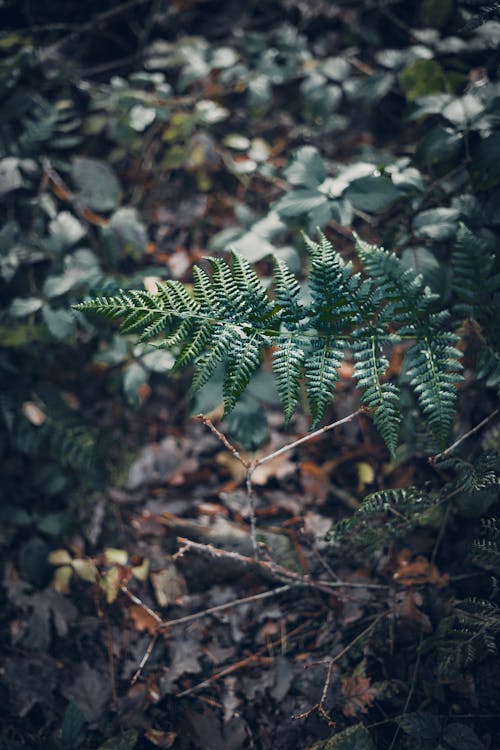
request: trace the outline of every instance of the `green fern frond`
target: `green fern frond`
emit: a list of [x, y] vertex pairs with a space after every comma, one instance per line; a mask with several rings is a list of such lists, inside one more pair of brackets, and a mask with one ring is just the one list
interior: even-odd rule
[[500, 571], [500, 519], [494, 518], [488, 518], [481, 521], [482, 528], [481, 531], [481, 536], [473, 541], [473, 557], [476, 563], [487, 569]]
[[274, 271], [274, 293], [275, 301], [280, 308], [281, 319], [291, 331], [299, 326], [304, 312], [299, 303], [300, 287], [296, 278], [281, 259], [275, 258]]
[[324, 414], [339, 376], [339, 369], [344, 359], [344, 351], [342, 345], [332, 339], [326, 337], [313, 342], [312, 351], [308, 354], [305, 364], [305, 373], [307, 385], [307, 392], [310, 408], [313, 428], [317, 426]]
[[335, 524], [327, 536], [328, 539], [341, 545], [361, 551], [370, 552], [385, 546], [413, 528], [426, 523], [440, 499], [436, 494], [411, 487], [403, 489], [393, 489], [378, 491], [367, 496], [352, 516]]
[[249, 336], [242, 336], [234, 339], [230, 351], [223, 387], [224, 406], [226, 413], [230, 412], [235, 406], [238, 399], [248, 384], [255, 371], [259, 368], [261, 361], [261, 351], [267, 343], [259, 333], [254, 333]]
[[273, 343], [276, 348], [273, 354], [273, 369], [275, 376], [277, 389], [281, 400], [285, 421], [287, 425], [296, 408], [298, 402], [300, 383], [305, 357], [304, 348], [291, 337], [280, 336]]
[[399, 390], [396, 385], [383, 379], [389, 364], [387, 358], [383, 355], [381, 341], [377, 332], [368, 332], [353, 345], [354, 359], [354, 374], [358, 387], [364, 388], [361, 402], [373, 410], [373, 419], [393, 458], [396, 450], [400, 420], [399, 403]]
[[460, 353], [453, 345], [456, 341], [456, 337], [446, 332], [434, 332], [431, 336], [427, 335], [418, 340], [407, 352], [408, 376], [417, 396], [421, 409], [427, 417], [430, 428], [437, 439], [441, 447], [445, 446], [455, 414], [456, 403], [458, 396], [456, 385], [461, 378], [460, 371], [462, 367], [459, 359]]
[[453, 615], [441, 621], [435, 639], [437, 662], [437, 672], [443, 676], [454, 676], [472, 665], [497, 654], [497, 647], [496, 640], [500, 631], [500, 608], [490, 601], [474, 597], [458, 602]]
[[273, 348], [273, 370], [287, 423], [297, 406], [302, 383], [308, 397], [313, 427], [319, 423], [333, 395], [340, 365], [349, 349], [354, 359], [354, 374], [364, 402], [372, 411], [375, 424], [393, 456], [396, 448], [400, 416], [398, 387], [385, 376], [388, 366], [385, 350], [398, 341], [413, 340], [407, 355], [411, 386], [415, 389], [423, 413], [432, 431], [443, 445], [451, 426], [457, 394], [455, 386], [460, 379], [459, 352], [454, 348], [456, 338], [446, 331], [448, 313], [435, 310], [435, 297], [411, 271], [405, 270], [396, 255], [357, 240], [358, 255], [364, 266], [364, 272], [355, 272], [352, 263], [346, 263], [321, 234], [318, 243], [306, 238], [311, 260], [309, 279], [310, 303], [301, 298], [299, 283], [283, 262], [276, 259], [273, 279], [274, 289], [266, 288], [246, 259], [232, 252], [230, 263], [218, 258], [208, 259], [209, 271], [195, 266], [192, 293], [178, 281], [168, 281], [160, 285], [157, 295], [142, 291], [123, 292], [115, 297], [95, 299], [77, 306], [79, 310], [96, 312], [110, 319], [121, 319], [124, 332], [141, 332], [141, 340], [163, 334], [164, 345], [177, 349], [176, 369], [194, 363], [193, 389], [201, 387], [220, 364], [226, 369], [223, 389], [226, 412], [232, 409], [262, 360], [263, 349]]

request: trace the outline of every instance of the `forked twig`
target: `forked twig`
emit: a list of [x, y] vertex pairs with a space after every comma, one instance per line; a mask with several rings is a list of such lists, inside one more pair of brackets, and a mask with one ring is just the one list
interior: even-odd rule
[[360, 414], [368, 412], [364, 406], [345, 417], [305, 435], [266, 455], [248, 462], [222, 432], [218, 430], [210, 419], [201, 413], [195, 417], [204, 424], [213, 432], [226, 448], [246, 469], [246, 488], [249, 505], [252, 544], [255, 558], [258, 558], [258, 546], [256, 536], [255, 503], [255, 497], [252, 482], [252, 475], [258, 467], [294, 449], [300, 445], [310, 441], [335, 428], [351, 421]]
[[338, 661], [357, 644], [361, 640], [369, 633], [373, 630], [380, 620], [387, 616], [388, 611], [384, 611], [373, 619], [369, 626], [360, 633], [345, 647], [337, 654], [329, 660], [327, 673], [320, 700], [306, 711], [292, 716], [292, 719], [302, 719], [306, 718], [316, 711], [323, 717], [330, 727], [334, 727], [335, 723], [331, 718], [325, 707], [326, 700], [332, 677], [334, 664]]

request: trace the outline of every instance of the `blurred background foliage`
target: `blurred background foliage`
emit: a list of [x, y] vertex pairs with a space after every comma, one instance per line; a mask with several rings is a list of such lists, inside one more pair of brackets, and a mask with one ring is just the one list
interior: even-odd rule
[[[140, 414], [174, 362], [169, 352], [142, 345], [75, 312], [70, 305], [86, 296], [143, 286], [151, 292], [160, 279], [190, 280], [190, 266], [208, 252], [223, 252], [231, 245], [267, 275], [273, 252], [306, 277], [300, 230], [323, 229], [349, 258], [352, 231], [400, 252], [406, 266], [418, 269], [443, 306], [450, 307], [465, 350], [466, 396], [460, 404], [462, 430], [472, 426], [495, 407], [500, 382], [498, 248], [500, 220], [500, 16], [497, 3], [457, 0], [357, 1], [250, 0], [243, 5], [232, 0], [146, 0], [36, 3], [0, 2], [0, 190], [1, 200], [0, 257], [0, 400], [2, 480], [0, 494], [3, 542], [20, 539], [19, 565], [29, 581], [41, 586], [49, 580], [48, 551], [85, 518], [95, 493], [114, 479], [144, 429]], [[277, 400], [264, 371], [232, 416], [228, 429], [251, 450], [262, 444], [268, 433], [263, 405]], [[221, 382], [216, 376], [191, 406], [184, 381], [174, 379], [164, 397], [180, 425], [191, 409], [210, 411], [220, 402]], [[419, 429], [410, 399], [403, 429], [402, 460], [419, 452]], [[498, 437], [491, 433], [488, 449], [498, 452]]]

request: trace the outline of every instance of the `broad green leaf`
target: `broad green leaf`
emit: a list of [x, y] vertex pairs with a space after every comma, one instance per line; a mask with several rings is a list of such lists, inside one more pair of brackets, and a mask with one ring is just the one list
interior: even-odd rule
[[106, 233], [111, 232], [117, 240], [122, 251], [135, 257], [141, 258], [148, 241], [147, 231], [144, 224], [139, 220], [136, 209], [123, 207], [118, 209], [112, 216], [110, 220], [109, 225], [106, 229]]
[[471, 168], [474, 183], [477, 189], [486, 190], [495, 187], [500, 184], [500, 171], [497, 166], [500, 162], [500, 132], [495, 132], [482, 140], [474, 151]]
[[427, 165], [431, 165], [437, 163], [447, 162], [455, 159], [459, 154], [461, 150], [463, 142], [463, 135], [458, 131], [438, 125], [427, 133], [417, 147], [416, 156], [418, 162]]
[[16, 318], [22, 318], [37, 312], [43, 305], [43, 300], [37, 297], [22, 298], [18, 297], [13, 300], [9, 309], [10, 316]]
[[446, 728], [443, 735], [443, 739], [448, 743], [453, 750], [485, 750], [485, 746], [474, 731], [468, 726], [461, 723], [449, 723]]
[[70, 749], [77, 748], [82, 744], [85, 739], [85, 717], [74, 701], [70, 701], [65, 711], [61, 728], [61, 740], [64, 746]]
[[288, 168], [284, 172], [287, 179], [293, 186], [304, 186], [308, 188], [316, 188], [326, 177], [326, 170], [324, 162], [317, 149], [312, 146], [304, 146], [296, 152], [294, 159]]
[[351, 66], [349, 62], [342, 57], [329, 57], [322, 61], [320, 68], [321, 72], [329, 79], [339, 82], [343, 82], [349, 75], [351, 71]]
[[49, 223], [49, 231], [52, 238], [57, 242], [61, 249], [67, 249], [81, 240], [85, 235], [85, 230], [81, 223], [74, 215], [67, 211], [63, 211], [58, 214], [56, 218]]
[[84, 206], [94, 210], [107, 212], [116, 208], [119, 203], [121, 196], [120, 186], [113, 170], [106, 162], [97, 159], [84, 157], [74, 157], [72, 163], [72, 178], [78, 190], [78, 199]]
[[133, 130], [138, 132], [142, 132], [156, 119], [156, 110], [153, 108], [144, 106], [140, 104], [136, 104], [131, 109], [129, 113], [129, 123]]
[[397, 723], [404, 732], [412, 737], [418, 737], [422, 739], [431, 740], [438, 739], [441, 733], [441, 722], [436, 716], [428, 712], [415, 712], [405, 714], [397, 719]]
[[485, 107], [483, 103], [478, 97], [471, 94], [466, 94], [465, 96], [453, 98], [451, 102], [444, 107], [442, 114], [449, 122], [462, 129], [469, 128], [480, 115], [485, 111]]
[[437, 208], [420, 212], [415, 218], [412, 225], [413, 232], [417, 237], [439, 241], [444, 241], [454, 239], [457, 229], [460, 216], [458, 210], [451, 208]]
[[419, 97], [446, 91], [446, 81], [443, 70], [437, 61], [433, 60], [417, 60], [404, 68], [399, 75], [399, 81], [408, 101], [413, 101]]
[[253, 451], [262, 446], [269, 436], [269, 429], [266, 414], [262, 405], [258, 400], [249, 394], [244, 394], [240, 399], [226, 420], [228, 431], [246, 450]]
[[17, 189], [23, 186], [24, 182], [19, 166], [20, 160], [15, 157], [6, 157], [0, 161], [0, 195], [4, 195]]
[[325, 206], [328, 202], [327, 197], [323, 194], [316, 190], [300, 189], [291, 191], [281, 198], [274, 207], [278, 214], [285, 217], [295, 217], [308, 212], [321, 206]]
[[71, 338], [75, 331], [75, 318], [71, 310], [60, 308], [55, 310], [46, 305], [42, 308], [42, 316], [52, 336], [59, 340], [67, 340]]
[[420, 4], [419, 13], [420, 21], [423, 26], [441, 29], [447, 24], [454, 12], [455, 8], [453, 0], [421, 0]]
[[321, 741], [313, 745], [309, 750], [376, 750], [376, 747], [367, 729], [361, 724], [357, 724], [340, 732], [336, 732], [333, 736], [326, 740]]
[[377, 213], [385, 211], [393, 205], [402, 195], [389, 178], [383, 175], [370, 175], [351, 182], [344, 195], [352, 204], [356, 208], [371, 213]]
[[133, 750], [136, 746], [139, 734], [136, 730], [131, 729], [124, 732], [109, 739], [97, 749], [99, 750]]

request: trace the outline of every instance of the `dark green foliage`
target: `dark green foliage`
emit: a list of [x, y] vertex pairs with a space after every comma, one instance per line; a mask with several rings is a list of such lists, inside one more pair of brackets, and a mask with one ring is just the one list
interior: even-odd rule
[[490, 601], [474, 597], [459, 602], [452, 616], [441, 621], [437, 633], [432, 639], [435, 644], [438, 667], [438, 673], [444, 676], [453, 676], [461, 673], [466, 668], [497, 654], [497, 646], [496, 639], [500, 632], [500, 608]]
[[367, 496], [356, 511], [349, 517], [337, 523], [329, 533], [328, 537], [330, 541], [365, 554], [369, 554], [395, 540], [416, 527], [435, 524], [440, 519], [439, 510], [440, 494], [411, 487], [411, 488], [380, 491]]
[[246, 260], [233, 252], [230, 265], [219, 259], [209, 259], [212, 272], [210, 276], [200, 267], [196, 268], [193, 295], [180, 282], [166, 281], [156, 294], [134, 290], [111, 298], [98, 298], [77, 305], [76, 309], [100, 314], [109, 319], [120, 319], [123, 333], [141, 332], [140, 342], [164, 334], [163, 347], [179, 347], [176, 368], [195, 362], [194, 389], [205, 385], [220, 362], [225, 364], [224, 403], [226, 412], [230, 412], [260, 364], [263, 349], [273, 347], [273, 369], [286, 421], [290, 419], [298, 403], [303, 375], [314, 426], [320, 421], [330, 400], [346, 350], [352, 349], [354, 361], [354, 377], [363, 394], [362, 401], [373, 413], [375, 423], [392, 454], [396, 448], [400, 416], [397, 386], [385, 378], [388, 362], [385, 353], [390, 345], [403, 340], [412, 342], [408, 352], [408, 375], [428, 424], [442, 446], [445, 442], [453, 419], [460, 371], [459, 352], [453, 347], [457, 338], [444, 329], [446, 314], [433, 312], [435, 297], [415, 274], [403, 268], [396, 255], [357, 240], [357, 250], [368, 277], [355, 273], [351, 263], [345, 263], [323, 235], [318, 243], [306, 239], [311, 261], [309, 281], [310, 303], [302, 301], [297, 280], [282, 262], [276, 260], [274, 277], [275, 293], [272, 298]]
[[476, 563], [482, 567], [500, 573], [500, 519], [494, 518], [487, 518], [481, 520], [481, 534], [473, 543], [473, 556]]

